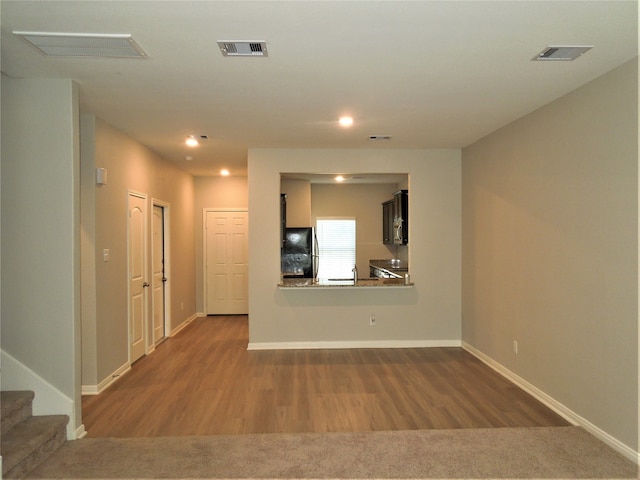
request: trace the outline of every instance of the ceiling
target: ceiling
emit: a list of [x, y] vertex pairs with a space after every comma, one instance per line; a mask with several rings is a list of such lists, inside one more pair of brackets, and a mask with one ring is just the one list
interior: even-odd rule
[[[81, 111], [93, 113], [193, 175], [218, 175], [221, 168], [228, 168], [232, 175], [245, 175], [248, 148], [461, 148], [635, 57], [638, 52], [637, 1], [151, 1], [29, 1], [1, 1], [1, 71], [12, 78], [61, 77], [78, 81]], [[146, 59], [81, 58], [47, 58], [11, 33], [16, 30], [75, 33], [129, 33], [147, 55]], [[265, 40], [268, 57], [223, 57], [217, 45], [218, 40]], [[531, 61], [547, 45], [594, 45], [593, 49], [573, 62]], [[209, 136], [198, 148], [188, 148], [183, 142], [188, 134]], [[356, 122], [349, 128], [339, 127], [337, 121], [341, 115], [351, 115]], [[369, 135], [391, 135], [391, 140], [369, 141]]]

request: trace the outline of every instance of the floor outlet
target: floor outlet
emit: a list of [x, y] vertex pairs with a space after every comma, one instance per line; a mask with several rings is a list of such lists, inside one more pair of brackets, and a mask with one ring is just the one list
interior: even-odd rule
[[369, 320], [369, 322], [371, 326], [375, 326], [376, 324], [376, 319], [374, 314], [371, 314]]

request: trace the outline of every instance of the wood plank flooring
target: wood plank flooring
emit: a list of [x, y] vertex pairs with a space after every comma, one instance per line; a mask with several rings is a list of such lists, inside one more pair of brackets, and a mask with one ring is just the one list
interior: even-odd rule
[[566, 421], [460, 348], [364, 349], [247, 351], [248, 324], [246, 315], [199, 318], [177, 335], [158, 346], [155, 352], [137, 362], [128, 373], [99, 395], [82, 397], [83, 421], [89, 437], [131, 437], [261, 433], [363, 431], [497, 427], [557, 426], [569, 425]]

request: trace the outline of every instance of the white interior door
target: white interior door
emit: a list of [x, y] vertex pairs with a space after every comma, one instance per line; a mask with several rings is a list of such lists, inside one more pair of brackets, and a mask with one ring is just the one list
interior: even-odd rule
[[128, 209], [128, 243], [129, 297], [129, 329], [130, 351], [130, 362], [134, 362], [146, 353], [146, 329], [147, 321], [146, 290], [149, 285], [146, 280], [146, 267], [147, 249], [146, 245], [147, 233], [147, 198], [136, 194], [130, 194]]
[[165, 209], [163, 206], [153, 205], [152, 224], [152, 293], [153, 341], [155, 345], [166, 337], [165, 326], [166, 267], [165, 254]]
[[208, 315], [223, 314], [248, 314], [248, 211], [207, 211], [205, 218], [205, 257], [206, 307]]

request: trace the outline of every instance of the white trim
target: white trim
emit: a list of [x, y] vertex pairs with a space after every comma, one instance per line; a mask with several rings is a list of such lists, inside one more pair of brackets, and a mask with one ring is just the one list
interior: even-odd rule
[[22, 390], [33, 391], [35, 395], [33, 402], [33, 415], [66, 415], [70, 418], [66, 428], [68, 441], [74, 439], [76, 434], [75, 420], [75, 408], [74, 401], [38, 374], [3, 350], [0, 350], [0, 363], [2, 367], [1, 390]]
[[209, 208], [205, 207], [204, 209], [203, 207], [203, 215], [206, 219], [206, 215], [205, 212], [247, 212], [248, 214], [248, 208]]
[[131, 364], [127, 362], [117, 369], [110, 375], [105, 378], [97, 385], [82, 385], [82, 395], [97, 395], [102, 392], [117, 380], [123, 375], [131, 370]]
[[175, 336], [177, 334], [186, 327], [194, 320], [199, 317], [198, 316], [197, 314], [193, 314], [193, 315], [183, 322], [170, 332], [168, 336], [171, 337]]
[[[170, 247], [170, 204], [161, 200], [152, 197], [152, 207], [157, 206], [162, 207], [163, 211], [163, 245], [164, 267], [164, 275], [166, 279], [165, 285], [164, 308], [164, 326], [165, 338], [168, 338], [171, 327], [171, 274]], [[152, 338], [152, 344], [155, 350], [156, 339]], [[153, 319], [153, 302], [151, 306], [152, 311], [150, 319]], [[153, 338], [153, 321], [151, 321], [151, 330]]]
[[84, 424], [81, 424], [80, 427], [77, 428], [75, 432], [75, 438], [76, 440], [80, 439], [85, 438], [88, 433], [85, 428]]
[[250, 342], [246, 350], [276, 350], [280, 349], [284, 350], [293, 349], [343, 349], [366, 348], [420, 348], [443, 347], [461, 347], [461, 340], [418, 340], [414, 341], [406, 340], [391, 340], [375, 341], [371, 340], [363, 341], [355, 341], [304, 342]]
[[633, 449], [590, 422], [527, 381], [491, 358], [471, 345], [463, 341], [461, 347], [523, 390], [528, 393], [572, 424], [583, 428], [604, 443], [635, 463], [640, 465], [640, 453], [633, 450]]

